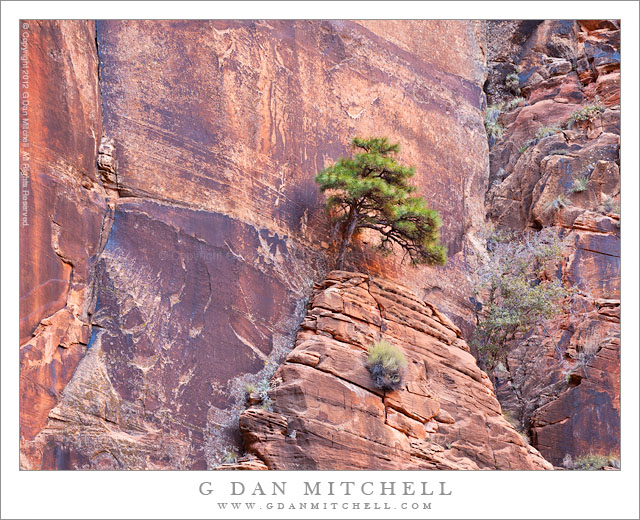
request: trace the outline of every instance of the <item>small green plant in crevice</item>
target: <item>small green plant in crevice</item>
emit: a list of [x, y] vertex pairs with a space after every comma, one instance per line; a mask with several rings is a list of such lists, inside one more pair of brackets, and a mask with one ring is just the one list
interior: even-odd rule
[[587, 105], [581, 109], [577, 110], [572, 113], [570, 117], [567, 121], [567, 127], [571, 128], [576, 121], [591, 121], [595, 120], [598, 116], [604, 112], [605, 107], [596, 100], [596, 103]]
[[525, 103], [526, 105], [526, 98], [519, 96], [517, 96], [506, 104], [505, 107], [506, 111], [511, 111], [519, 107], [521, 103]]
[[586, 176], [580, 176], [574, 179], [570, 189], [571, 193], [578, 193], [586, 191], [588, 187], [589, 182], [589, 178]]
[[570, 205], [570, 201], [564, 193], [561, 193], [548, 203], [544, 211], [558, 210], [566, 207]]
[[574, 374], [573, 371], [564, 371], [563, 373], [565, 377], [565, 383], [569, 386], [574, 378]]
[[403, 383], [407, 367], [407, 361], [400, 349], [385, 340], [381, 340], [369, 348], [368, 353], [367, 366], [376, 387], [382, 390], [393, 390], [399, 388]]
[[258, 406], [262, 409], [268, 411], [273, 411], [273, 407], [274, 401], [269, 397], [269, 392], [274, 386], [275, 382], [266, 377], [265, 377], [256, 383], [247, 383], [245, 386], [245, 399], [249, 402], [253, 395], [254, 402], [257, 401]]
[[620, 461], [619, 456], [615, 455], [586, 454], [574, 459], [570, 455], [566, 455], [563, 461], [563, 466], [568, 469], [575, 470], [586, 470], [590, 471], [603, 469], [605, 467], [612, 467], [618, 469], [620, 468]]
[[488, 137], [495, 139], [501, 138], [505, 129], [499, 121], [499, 117], [501, 113], [503, 106], [502, 104], [492, 104], [487, 107], [485, 114], [484, 124]]
[[537, 131], [535, 135], [536, 138], [540, 140], [557, 133], [561, 132], [561, 129], [555, 126], [541, 126]]
[[564, 300], [572, 293], [571, 289], [565, 288], [559, 279], [541, 278], [538, 274], [557, 262], [562, 256], [562, 241], [551, 229], [521, 234], [502, 230], [498, 230], [487, 236], [487, 254], [483, 256], [473, 272], [473, 286], [474, 298], [480, 303], [477, 319], [477, 326], [470, 343], [479, 352], [479, 362], [494, 381], [494, 371], [501, 363], [505, 365], [513, 340], [531, 330], [537, 325], [561, 312]]
[[224, 451], [222, 455], [222, 463], [232, 464], [233, 463], [237, 463], [239, 455], [235, 448], [231, 447], [227, 447]]
[[267, 398], [262, 400], [259, 406], [263, 410], [271, 412], [273, 411], [273, 407], [274, 401], [271, 399], [267, 397]]
[[520, 95], [521, 92], [519, 76], [517, 71], [507, 75], [505, 79], [505, 86], [512, 92], [516, 95]]
[[523, 154], [527, 149], [536, 144], [539, 142], [539, 139], [532, 139], [525, 141], [518, 149], [518, 153]]
[[602, 198], [601, 209], [602, 212], [607, 213], [620, 214], [620, 205], [616, 203], [613, 197], [606, 195]]
[[244, 387], [245, 392], [247, 400], [251, 394], [252, 394], [256, 392], [256, 388], [255, 384], [251, 383], [246, 383]]

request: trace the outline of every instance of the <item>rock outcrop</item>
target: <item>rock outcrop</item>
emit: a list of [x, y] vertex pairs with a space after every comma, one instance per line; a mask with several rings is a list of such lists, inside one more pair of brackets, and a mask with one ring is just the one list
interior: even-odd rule
[[[535, 26], [495, 21], [501, 30], [512, 30], [511, 36], [489, 42], [489, 62], [500, 63], [486, 88], [493, 102], [503, 102], [500, 120], [505, 134], [490, 149], [490, 189], [487, 195], [487, 216], [499, 225], [518, 230], [554, 228], [566, 243], [560, 276], [577, 290], [569, 310], [517, 344], [509, 357], [507, 369], [499, 374], [498, 398], [529, 433], [532, 442], [548, 460], [559, 466], [567, 454], [574, 458], [589, 453], [609, 454], [619, 452], [620, 418], [620, 335], [619, 312], [620, 286], [620, 178], [619, 167], [620, 75], [619, 24], [614, 21], [545, 21]], [[508, 105], [515, 94], [504, 89], [506, 75], [517, 71], [520, 94], [525, 98], [516, 106]]]
[[[388, 469], [550, 469], [551, 465], [515, 431], [503, 416], [488, 376], [478, 368], [458, 328], [432, 304], [419, 298], [406, 287], [359, 273], [334, 271], [317, 287], [293, 350], [271, 380], [267, 406], [256, 404], [241, 414], [240, 424], [246, 450], [264, 462], [269, 469]], [[400, 389], [386, 392], [375, 387], [366, 366], [367, 349], [382, 338], [400, 348], [408, 360], [406, 380]]]

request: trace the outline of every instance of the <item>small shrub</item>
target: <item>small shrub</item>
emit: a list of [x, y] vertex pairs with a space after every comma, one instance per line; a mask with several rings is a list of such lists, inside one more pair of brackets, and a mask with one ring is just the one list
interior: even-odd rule
[[497, 140], [501, 138], [504, 132], [504, 127], [500, 123], [494, 122], [485, 122], [485, 128], [488, 136]]
[[564, 193], [561, 193], [546, 206], [546, 211], [557, 210], [567, 207], [570, 203], [570, 202]]
[[519, 153], [522, 154], [533, 144], [534, 144], [534, 140], [529, 140], [524, 143], [518, 148]]
[[575, 178], [570, 189], [571, 193], [578, 193], [586, 191], [590, 179], [586, 176], [581, 176], [576, 178]]
[[261, 400], [260, 407], [263, 410], [271, 412], [273, 411], [273, 407], [274, 401], [268, 397], [267, 397]]
[[539, 274], [548, 265], [554, 263], [561, 258], [562, 242], [553, 232], [544, 230], [536, 233], [519, 234], [505, 231], [497, 231], [487, 237], [487, 253], [474, 271], [474, 296], [483, 306], [471, 343], [479, 352], [479, 360], [492, 378], [493, 370], [506, 360], [512, 341], [520, 334], [525, 333], [544, 320], [552, 317], [562, 311], [562, 302], [572, 291], [564, 287], [559, 279], [551, 280], [541, 280]]
[[515, 97], [515, 98], [505, 105], [505, 107], [507, 111], [511, 111], [519, 107], [520, 104], [526, 102], [526, 98], [519, 96]]
[[620, 214], [620, 208], [619, 204], [616, 204], [613, 197], [609, 196], [605, 196], [602, 201], [601, 208], [604, 213], [609, 213]]
[[268, 411], [272, 411], [273, 401], [269, 396], [269, 392], [272, 388], [272, 381], [266, 376], [256, 383], [247, 383], [245, 386], [245, 396], [248, 401], [251, 394], [257, 394], [260, 408]]
[[397, 347], [386, 341], [382, 340], [374, 344], [368, 351], [367, 367], [374, 381], [375, 386], [382, 390], [391, 390], [399, 388], [402, 385], [407, 366], [407, 361], [403, 354]]
[[562, 466], [569, 470], [573, 469], [574, 465], [573, 459], [571, 455], [570, 454], [566, 454], [563, 459], [562, 464]]
[[567, 125], [570, 129], [576, 121], [592, 121], [596, 119], [600, 114], [604, 112], [605, 107], [601, 105], [597, 100], [596, 103], [587, 105], [581, 109], [573, 112], [567, 122]]
[[536, 135], [535, 135], [537, 139], [542, 139], [544, 138], [555, 134], [561, 132], [561, 129], [555, 126], [542, 126], [537, 130]]
[[551, 151], [550, 150], [549, 155], [569, 155], [569, 153], [570, 153], [568, 149], [555, 149]]
[[616, 468], [620, 468], [620, 462], [618, 457], [614, 456], [606, 456], [598, 454], [587, 454], [575, 459], [572, 469], [577, 470], [600, 470], [608, 465]]
[[500, 124], [498, 120], [503, 106], [502, 104], [494, 104], [487, 107], [485, 114], [485, 118], [484, 123], [487, 134], [490, 138], [498, 139], [502, 137], [504, 131], [504, 127]]
[[238, 454], [235, 448], [226, 448], [222, 456], [222, 462], [225, 463], [236, 463], [238, 460]]
[[521, 93], [519, 76], [517, 72], [514, 72], [507, 75], [505, 79], [505, 86], [511, 90], [514, 94], [518, 95]]
[[577, 376], [577, 374], [572, 370], [567, 371], [563, 372], [565, 376], [565, 381], [567, 385], [578, 384], [581, 378]]

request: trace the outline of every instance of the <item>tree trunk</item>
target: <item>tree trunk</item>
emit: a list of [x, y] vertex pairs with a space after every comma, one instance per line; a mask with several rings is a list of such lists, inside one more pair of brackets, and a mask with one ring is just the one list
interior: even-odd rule
[[346, 227], [343, 233], [339, 252], [336, 263], [336, 268], [342, 271], [344, 264], [344, 257], [348, 246], [355, 231], [358, 220], [358, 214], [353, 206], [350, 210], [348, 218]]

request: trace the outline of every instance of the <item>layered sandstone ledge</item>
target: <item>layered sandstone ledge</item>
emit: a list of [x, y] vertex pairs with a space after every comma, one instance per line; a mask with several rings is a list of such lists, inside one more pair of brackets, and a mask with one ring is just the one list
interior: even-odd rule
[[[317, 285], [306, 317], [298, 334], [295, 347], [275, 374], [271, 383], [272, 411], [251, 405], [239, 418], [246, 451], [264, 462], [268, 469], [405, 469], [552, 469], [551, 465], [515, 431], [503, 416], [487, 375], [478, 368], [458, 328], [432, 304], [420, 299], [405, 286], [359, 273], [332, 271], [322, 284]], [[384, 392], [374, 387], [365, 365], [368, 346], [383, 338], [400, 348], [409, 362], [405, 385], [399, 390]], [[254, 458], [229, 468], [264, 469]]]

